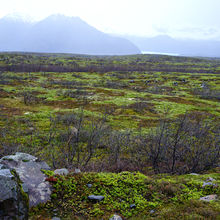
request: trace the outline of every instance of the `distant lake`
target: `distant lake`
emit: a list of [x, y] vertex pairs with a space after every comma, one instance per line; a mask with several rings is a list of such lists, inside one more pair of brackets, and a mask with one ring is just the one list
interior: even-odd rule
[[180, 56], [180, 54], [174, 53], [167, 53], [159, 52], [145, 51], [140, 52], [143, 54], [156, 54], [165, 55], [176, 56]]

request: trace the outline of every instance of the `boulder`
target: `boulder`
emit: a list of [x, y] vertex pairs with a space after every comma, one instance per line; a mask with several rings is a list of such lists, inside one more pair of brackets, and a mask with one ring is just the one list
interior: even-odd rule
[[122, 220], [122, 218], [118, 215], [114, 214], [109, 220]]
[[54, 172], [55, 174], [60, 175], [68, 175], [69, 173], [69, 171], [65, 168], [61, 168], [63, 169], [56, 169]]
[[2, 164], [0, 164], [0, 169], [6, 169], [6, 167]]
[[23, 161], [24, 162], [28, 162], [32, 161], [33, 162], [37, 161], [37, 158], [29, 154], [18, 152], [17, 151], [15, 155], [9, 155], [4, 157], [0, 159], [0, 163], [5, 160], [17, 162]]
[[31, 155], [24, 153], [15, 153], [17, 154], [13, 155], [6, 156], [0, 159], [0, 163], [10, 168], [15, 170], [18, 175], [20, 179], [24, 184], [24, 188], [27, 193], [28, 191], [29, 199], [29, 205], [30, 207], [38, 205], [40, 203], [44, 203], [48, 201], [50, 199], [51, 189], [50, 183], [44, 180], [47, 178], [45, 174], [40, 170], [42, 169], [49, 168], [49, 167], [45, 162], [41, 162], [35, 157]]
[[207, 186], [212, 186], [217, 187], [217, 184], [214, 184], [213, 181], [217, 181], [213, 178], [211, 177], [208, 177], [204, 183], [203, 181], [203, 187], [202, 185], [203, 188]]
[[23, 191], [20, 179], [14, 170], [6, 169], [0, 169], [0, 219], [20, 219], [18, 220], [28, 219], [28, 209], [29, 207], [28, 202], [28, 195]]
[[130, 207], [131, 209], [136, 208], [136, 205], [135, 204], [131, 204]]
[[88, 195], [88, 199], [96, 202], [102, 201], [104, 198], [104, 196], [98, 195], [99, 196], [94, 195], [90, 195], [89, 197]]
[[209, 176], [206, 180], [206, 182], [211, 182], [216, 181], [214, 178], [210, 177]]
[[92, 187], [92, 184], [87, 184], [87, 187], [90, 188]]
[[214, 187], [218, 185], [216, 184], [215, 184], [212, 182], [203, 182], [202, 188], [205, 188], [207, 186], [214, 186]]
[[74, 172], [75, 173], [77, 174], [82, 172], [81, 171], [81, 170], [77, 168], [76, 168]]
[[217, 195], [215, 194], [211, 195], [210, 195], [203, 197], [200, 198], [201, 201], [209, 202], [215, 200], [217, 200]]

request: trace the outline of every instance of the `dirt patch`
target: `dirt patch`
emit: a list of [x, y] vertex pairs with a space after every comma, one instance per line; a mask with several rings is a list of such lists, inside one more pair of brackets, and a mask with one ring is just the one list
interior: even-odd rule
[[99, 112], [103, 113], [108, 112], [109, 114], [113, 114], [118, 107], [116, 104], [97, 104], [89, 103], [86, 107], [85, 106], [86, 110]]
[[2, 90], [4, 89], [0, 89], [0, 98], [7, 98], [11, 96], [12, 95], [14, 94], [9, 92]]
[[83, 104], [78, 101], [70, 100], [66, 100], [68, 101], [47, 101], [43, 104], [46, 105], [53, 106], [54, 108], [58, 108], [62, 109], [62, 108], [66, 109], [77, 108]]
[[141, 128], [149, 128], [156, 127], [159, 122], [159, 119], [152, 119], [148, 118], [150, 119], [142, 119], [139, 124], [138, 126]]
[[131, 109], [138, 113], [144, 113], [151, 112], [149, 113], [154, 114], [156, 113], [154, 109], [154, 105], [153, 103], [138, 101], [140, 102], [136, 102], [131, 104], [127, 106], [122, 106], [122, 108], [127, 109]]
[[109, 96], [124, 96], [125, 94], [126, 93], [112, 90], [107, 90], [100, 88], [95, 88], [95, 91], [97, 94], [101, 93], [105, 94]]
[[22, 115], [23, 115], [23, 111], [21, 109], [17, 108], [13, 108], [2, 105], [0, 105], [0, 109], [1, 115], [9, 116]]
[[204, 107], [208, 105], [202, 102], [192, 100], [188, 100], [180, 97], [165, 97], [160, 99], [164, 101], [175, 102], [181, 104], [185, 104], [197, 106], [202, 107]]

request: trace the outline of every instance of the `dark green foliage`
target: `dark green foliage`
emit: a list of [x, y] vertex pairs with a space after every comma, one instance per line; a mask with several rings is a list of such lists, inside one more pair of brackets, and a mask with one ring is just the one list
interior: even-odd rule
[[[214, 167], [218, 164], [219, 148], [218, 126], [220, 113], [218, 100], [220, 59], [205, 59], [151, 55], [113, 56], [94, 56], [62, 54], [1, 53], [0, 58], [0, 66], [2, 70], [0, 77], [3, 83], [0, 92], [0, 144], [0, 151], [2, 156], [17, 151], [21, 151], [34, 154], [47, 162], [54, 167], [64, 166], [69, 167], [78, 166], [86, 170], [103, 170], [119, 172], [125, 170], [148, 172], [150, 165], [155, 172], [165, 172], [178, 173], [197, 172]], [[167, 108], [171, 108], [169, 116], [163, 111]], [[186, 112], [190, 112], [191, 116], [182, 117]], [[83, 114], [79, 111], [84, 108]], [[196, 116], [202, 120], [196, 120]]]
[[[65, 219], [83, 218], [90, 219], [108, 219], [112, 214], [117, 213], [122, 217], [128, 219], [132, 218], [137, 219], [158, 219], [162, 218], [171, 219], [184, 219], [191, 216], [196, 216], [200, 218], [211, 218], [215, 219], [218, 215], [220, 209], [219, 202], [206, 203], [198, 200], [201, 197], [210, 194], [220, 194], [219, 188], [210, 188], [209, 190], [201, 188], [203, 180], [208, 177], [212, 176], [216, 179], [215, 183], [220, 184], [219, 174], [209, 174], [197, 176], [188, 175], [172, 176], [165, 175], [148, 177], [140, 173], [136, 173], [124, 172], [116, 174], [112, 173], [94, 173], [72, 174], [65, 176], [54, 175], [51, 171], [46, 171], [47, 175], [57, 180], [52, 182], [53, 186], [52, 200], [46, 204], [38, 207], [31, 210], [32, 220], [36, 216], [52, 217], [55, 209], [58, 216]], [[105, 199], [96, 203], [92, 202], [88, 199], [88, 195], [103, 195]], [[87, 187], [88, 183], [92, 183], [92, 187]]]

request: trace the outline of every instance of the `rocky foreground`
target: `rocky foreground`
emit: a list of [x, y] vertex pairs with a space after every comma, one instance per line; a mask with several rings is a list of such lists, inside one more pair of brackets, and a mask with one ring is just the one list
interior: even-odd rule
[[218, 219], [220, 211], [220, 168], [202, 174], [193, 173], [186, 175], [171, 176], [164, 174], [148, 177], [138, 172], [106, 173], [81, 173], [79, 169], [70, 172], [65, 168], [52, 171], [48, 165], [44, 162], [39, 161], [36, 157], [23, 153], [17, 153], [13, 155], [6, 156], [0, 159], [0, 219], [52, 219], [56, 220], [61, 219], [127, 219], [131, 218], [136, 219], [156, 219], [160, 218], [171, 219], [201, 219], [205, 218], [214, 219]]

